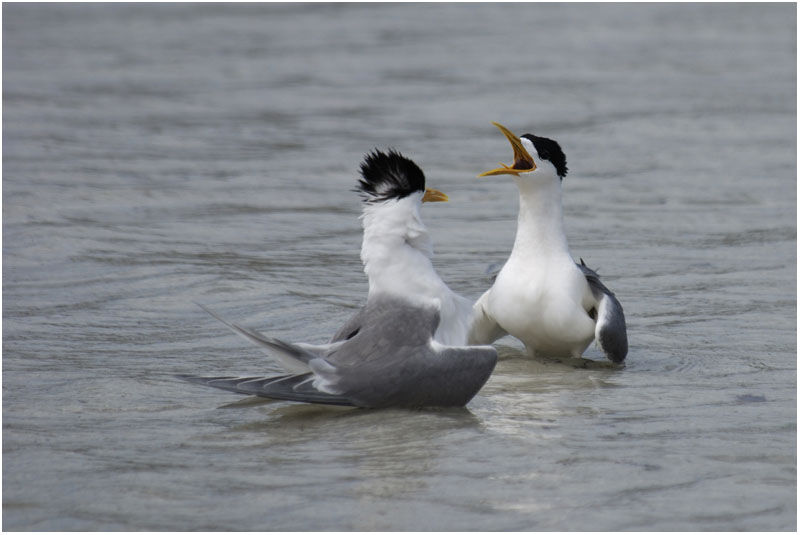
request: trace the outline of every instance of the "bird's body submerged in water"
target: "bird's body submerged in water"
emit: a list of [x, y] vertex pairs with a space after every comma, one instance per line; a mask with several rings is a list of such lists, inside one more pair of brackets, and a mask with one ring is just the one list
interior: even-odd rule
[[480, 176], [512, 174], [519, 190], [519, 212], [516, 237], [511, 254], [490, 288], [475, 304], [469, 342], [479, 344], [490, 343], [500, 337], [509, 334], [521, 340], [530, 354], [564, 358], [579, 357], [593, 340], [597, 341], [609, 359], [621, 363], [627, 354], [627, 336], [623, 311], [614, 294], [601, 283], [596, 273], [583, 264], [576, 264], [570, 253], [563, 225], [562, 200], [562, 181], [567, 171], [565, 155], [556, 141], [528, 134], [519, 138], [501, 125], [495, 123], [511, 143], [514, 150], [514, 164], [490, 171]]
[[181, 377], [189, 381], [241, 393], [286, 400], [365, 407], [464, 406], [487, 381], [496, 363], [497, 353], [491, 346], [465, 347], [472, 303], [452, 292], [436, 273], [431, 263], [432, 244], [419, 213], [422, 202], [448, 200], [441, 192], [425, 188], [425, 175], [413, 162], [392, 151], [385, 153], [376, 151], [366, 156], [361, 168], [362, 177], [357, 188], [364, 200], [362, 258], [370, 282], [366, 304], [340, 328], [328, 344], [318, 345], [285, 342], [226, 321], [209, 311], [235, 331], [257, 344], [282, 363], [289, 374], [271, 377]]

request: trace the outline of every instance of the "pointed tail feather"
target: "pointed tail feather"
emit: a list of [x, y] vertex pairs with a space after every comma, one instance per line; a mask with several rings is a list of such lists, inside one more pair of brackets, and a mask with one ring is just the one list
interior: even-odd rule
[[313, 374], [308, 373], [299, 375], [288, 375], [268, 377], [234, 377], [226, 376], [206, 377], [187, 375], [177, 375], [176, 377], [189, 382], [246, 395], [253, 395], [273, 399], [311, 403], [346, 406], [356, 406], [353, 402], [346, 397], [330, 394], [316, 390], [312, 385]]
[[200, 303], [195, 303], [202, 309], [240, 335], [254, 343], [266, 351], [271, 356], [279, 360], [287, 371], [303, 373], [309, 371], [308, 361], [318, 356], [297, 345], [285, 342], [281, 340], [265, 336], [255, 330], [249, 329], [228, 321], [224, 319], [211, 310]]

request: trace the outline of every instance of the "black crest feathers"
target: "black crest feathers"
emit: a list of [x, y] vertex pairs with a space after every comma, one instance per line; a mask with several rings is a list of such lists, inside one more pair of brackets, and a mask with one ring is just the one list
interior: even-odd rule
[[362, 177], [359, 181], [355, 190], [360, 193], [366, 202], [379, 202], [391, 199], [401, 199], [415, 192], [425, 192], [425, 177], [423, 171], [411, 160], [391, 149], [386, 153], [376, 150], [366, 155], [360, 167]]
[[558, 175], [562, 179], [566, 176], [568, 169], [566, 163], [566, 157], [559, 144], [555, 141], [551, 139], [530, 134], [526, 134], [521, 137], [526, 138], [532, 142], [538, 154], [541, 159], [550, 161], [554, 166]]

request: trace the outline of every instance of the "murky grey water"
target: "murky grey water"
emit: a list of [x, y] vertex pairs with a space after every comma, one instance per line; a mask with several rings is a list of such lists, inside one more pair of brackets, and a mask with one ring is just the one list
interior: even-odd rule
[[[778, 5], [23, 5], [4, 5], [3, 162], [3, 528], [16, 530], [183, 529], [795, 530], [796, 526], [796, 208], [795, 5]], [[323, 341], [361, 302], [367, 286], [359, 262], [359, 201], [351, 190], [362, 155], [371, 148], [393, 146], [416, 160], [452, 201], [423, 210], [437, 246], [436, 266], [453, 288], [475, 299], [487, 286], [485, 267], [506, 257], [513, 240], [517, 200], [511, 179], [474, 177], [511, 153], [490, 120], [559, 139], [569, 159], [564, 205], [572, 253], [598, 269], [620, 298], [627, 312], [631, 349], [625, 369], [581, 368], [524, 359], [511, 339], [502, 341], [502, 359], [487, 387], [463, 411], [363, 411], [256, 401], [175, 381], [172, 373], [270, 373], [275, 366], [192, 304], [200, 300], [228, 317], [294, 341]]]

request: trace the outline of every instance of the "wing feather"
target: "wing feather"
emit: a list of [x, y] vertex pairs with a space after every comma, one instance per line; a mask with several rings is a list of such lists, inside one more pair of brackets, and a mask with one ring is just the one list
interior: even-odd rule
[[196, 303], [199, 307], [240, 335], [262, 348], [269, 355], [277, 359], [288, 372], [309, 372], [308, 361], [319, 356], [318, 352], [312, 350], [323, 351], [328, 346], [313, 346], [305, 344], [301, 345], [288, 343], [276, 338], [268, 337], [254, 330], [229, 322], [202, 304]]
[[628, 350], [628, 346], [626, 324], [623, 309], [613, 292], [602, 283], [597, 272], [589, 268], [581, 258], [581, 263], [577, 264], [583, 273], [597, 302], [597, 316], [595, 330], [595, 338], [608, 359], [616, 363], [621, 363], [626, 357]]
[[306, 374], [265, 377], [204, 377], [188, 375], [177, 375], [181, 379], [193, 383], [208, 386], [241, 394], [253, 395], [273, 399], [322, 404], [349, 406], [355, 406], [354, 402], [346, 397], [319, 391], [313, 385], [313, 374], [307, 372]]

